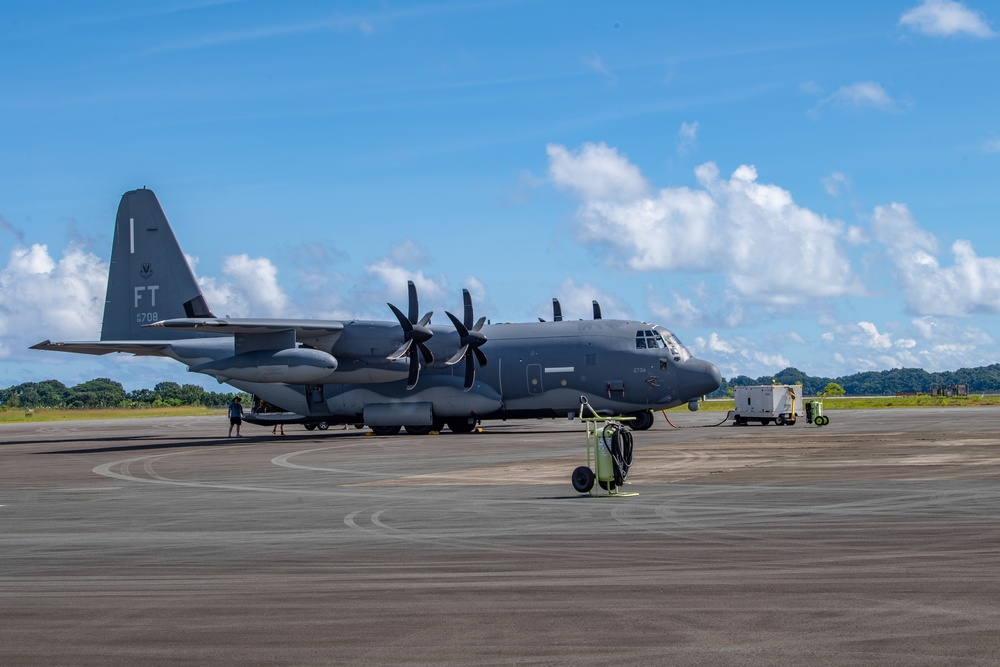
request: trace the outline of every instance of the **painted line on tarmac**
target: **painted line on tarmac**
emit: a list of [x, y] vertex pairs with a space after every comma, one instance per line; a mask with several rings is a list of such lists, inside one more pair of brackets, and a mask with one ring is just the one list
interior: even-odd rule
[[[285, 488], [218, 482], [208, 482], [170, 478], [156, 472], [153, 467], [157, 461], [182, 454], [218, 452], [221, 448], [213, 448], [197, 452], [189, 451], [150, 455], [121, 460], [99, 465], [91, 469], [95, 474], [124, 481], [194, 488], [257, 492], [322, 497], [357, 497], [361, 495], [366, 497], [390, 499], [398, 497], [398, 493], [390, 489], [383, 491], [367, 491], [363, 493], [356, 489], [341, 491], [294, 488]], [[141, 464], [148, 477], [137, 476], [131, 473], [131, 466]]]
[[385, 473], [373, 473], [350, 469], [303, 465], [289, 462], [291, 458], [316, 452], [343, 449], [357, 447], [356, 443], [350, 443], [339, 445], [297, 451], [278, 456], [272, 459], [271, 463], [275, 465], [288, 468], [322, 472], [328, 472], [346, 474], [356, 476], [364, 476], [380, 478], [385, 477]]

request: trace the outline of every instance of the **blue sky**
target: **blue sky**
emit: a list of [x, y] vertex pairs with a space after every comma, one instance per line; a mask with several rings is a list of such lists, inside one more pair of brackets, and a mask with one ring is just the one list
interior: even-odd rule
[[458, 311], [463, 286], [473, 290], [477, 312], [499, 322], [549, 317], [551, 297], [560, 297], [566, 317], [590, 317], [590, 299], [599, 299], [606, 315], [653, 321], [671, 328], [697, 355], [717, 363], [725, 376], [771, 374], [791, 365], [816, 376], [907, 366], [935, 371], [998, 363], [996, 327], [1000, 310], [1000, 235], [996, 231], [1000, 168], [1000, 10], [990, 2], [950, 0], [818, 3], [486, 1], [482, 2], [177, 2], [11, 3], [0, 18], [0, 377], [0, 386], [54, 377], [68, 384], [107, 375], [134, 389], [165, 380], [215, 385], [172, 362], [73, 356], [27, 350], [36, 341], [98, 339], [115, 211], [122, 192], [145, 185], [155, 191], [217, 315], [393, 318], [384, 302], [405, 303], [406, 279], [418, 283], [422, 310]]

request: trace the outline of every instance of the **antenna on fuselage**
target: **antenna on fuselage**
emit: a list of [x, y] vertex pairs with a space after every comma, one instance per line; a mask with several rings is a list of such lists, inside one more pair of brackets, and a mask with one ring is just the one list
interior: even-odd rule
[[599, 303], [595, 300], [592, 301], [593, 309], [593, 319], [598, 320], [602, 319], [602, 315], [601, 310]]
[[552, 301], [553, 317], [553, 321], [562, 321], [563, 317], [562, 316], [561, 306], [557, 298], [553, 298]]

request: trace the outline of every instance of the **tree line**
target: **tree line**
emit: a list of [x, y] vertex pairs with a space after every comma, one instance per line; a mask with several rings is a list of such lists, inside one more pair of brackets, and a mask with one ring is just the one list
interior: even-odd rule
[[842, 388], [847, 396], [883, 396], [904, 393], [931, 393], [936, 389], [946, 389], [956, 385], [967, 385], [969, 393], [1000, 393], [1000, 364], [993, 364], [988, 366], [933, 373], [917, 368], [903, 368], [881, 371], [863, 372], [835, 378], [810, 376], [794, 367], [787, 368], [776, 374], [752, 378], [742, 375], [723, 381], [722, 386], [709, 397], [723, 397], [732, 393], [734, 387], [777, 383], [782, 384], [802, 383], [804, 395], [817, 396], [832, 382]]
[[77, 409], [96, 408], [134, 408], [176, 406], [197, 406], [216, 407], [229, 405], [233, 393], [209, 392], [196, 385], [190, 384], [181, 385], [175, 382], [161, 382], [152, 389], [142, 389], [126, 392], [121, 384], [108, 378], [98, 378], [70, 387], [56, 380], [24, 383], [0, 390], [0, 407], [17, 409], [52, 408]]
[[[108, 378], [98, 378], [70, 387], [56, 380], [24, 383], [0, 390], [0, 408], [130, 408], [176, 406], [195, 406], [218, 407], [228, 405], [234, 393], [209, 392], [196, 385], [162, 381], [152, 389], [142, 389], [126, 392], [121, 384]], [[804, 395], [818, 396], [832, 383], [840, 386], [847, 396], [894, 395], [900, 393], [930, 393], [934, 390], [964, 383], [971, 393], [1000, 393], [1000, 364], [933, 373], [921, 369], [905, 368], [860, 373], [834, 378], [809, 375], [791, 366], [776, 374], [752, 378], [742, 375], [723, 380], [721, 388], [708, 397], [724, 397], [732, 394], [735, 387], [777, 383], [782, 384], [802, 383]]]

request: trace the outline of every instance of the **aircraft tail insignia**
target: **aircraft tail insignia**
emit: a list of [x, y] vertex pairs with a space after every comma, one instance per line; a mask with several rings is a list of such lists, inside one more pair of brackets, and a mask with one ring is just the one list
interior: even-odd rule
[[146, 188], [125, 193], [118, 208], [105, 306], [101, 340], [139, 340], [153, 338], [189, 337], [190, 333], [153, 330], [142, 326], [161, 320], [185, 317], [214, 317], [210, 310], [154, 193]]

